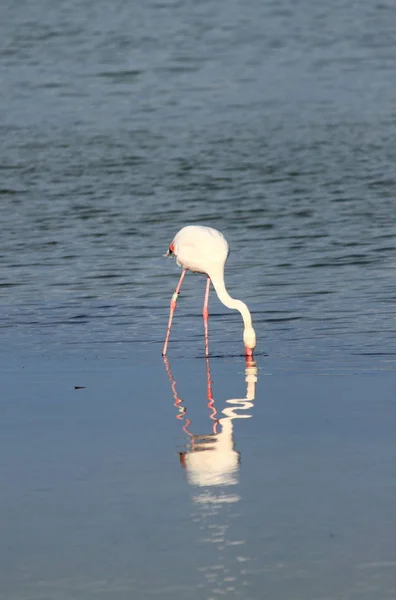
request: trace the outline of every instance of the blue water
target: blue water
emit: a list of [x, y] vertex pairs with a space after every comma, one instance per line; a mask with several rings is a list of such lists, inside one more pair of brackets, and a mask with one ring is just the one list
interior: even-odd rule
[[[255, 398], [246, 406], [247, 386], [243, 361], [211, 360], [212, 402], [208, 403], [205, 364], [187, 359], [168, 361], [176, 392], [176, 402], [161, 358], [150, 363], [139, 355], [128, 363], [117, 361], [38, 361], [9, 367], [3, 377], [1, 433], [1, 584], [3, 598], [16, 598], [169, 598], [272, 598], [392, 598], [395, 590], [394, 495], [394, 378], [391, 373], [359, 377], [352, 375], [271, 375], [261, 372], [257, 384], [251, 371], [249, 377]], [[233, 408], [231, 437], [235, 450], [228, 449], [226, 463], [219, 461], [219, 450], [203, 450], [205, 443], [226, 428], [224, 409]], [[179, 453], [191, 453], [194, 442], [200, 458], [206, 453], [213, 462], [192, 470], [189, 465], [183, 467]], [[228, 460], [233, 451], [239, 454], [239, 461]]]
[[[0, 24], [0, 330], [1, 397], [0, 596], [9, 600], [191, 598], [393, 600], [396, 596], [394, 442], [395, 303], [396, 91], [393, 74], [396, 31], [395, 6], [390, 2], [244, 1], [67, 2], [25, 1], [2, 3]], [[210, 302], [210, 377], [204, 358], [202, 311], [205, 278], [189, 274], [183, 285], [170, 340], [168, 372], [161, 356], [170, 300], [180, 273], [175, 263], [163, 257], [177, 229], [189, 223], [209, 224], [223, 231], [232, 247], [225, 274], [229, 293], [250, 305], [258, 340], [255, 366], [244, 364], [241, 316], [221, 305], [212, 291]]]
[[[230, 292], [253, 308], [261, 350], [297, 359], [335, 356], [335, 367], [354, 361], [363, 368], [394, 368], [395, 346], [394, 302], [395, 274], [395, 90], [392, 75], [396, 9], [389, 3], [314, 3], [222, 2], [105, 3], [87, 1], [60, 6], [44, 2], [6, 3], [0, 25], [2, 94], [0, 98], [0, 221], [1, 317], [3, 342], [21, 352], [89, 354], [108, 341], [108, 352], [127, 357], [138, 342], [161, 345], [169, 300], [178, 276], [175, 266], [161, 258], [176, 231], [186, 223], [206, 223], [223, 230], [232, 248], [226, 276]], [[194, 279], [184, 285], [181, 318], [184, 351], [195, 357], [200, 343], [203, 284]], [[222, 327], [216, 329], [216, 353], [240, 352], [240, 322], [214, 300], [211, 307]]]

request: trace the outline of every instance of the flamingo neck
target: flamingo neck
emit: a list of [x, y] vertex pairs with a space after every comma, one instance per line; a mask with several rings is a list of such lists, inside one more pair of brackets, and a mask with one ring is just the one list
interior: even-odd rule
[[252, 329], [252, 320], [250, 312], [246, 304], [240, 300], [232, 298], [226, 290], [224, 279], [224, 269], [219, 270], [211, 273], [208, 273], [220, 301], [228, 308], [238, 310], [241, 314], [244, 324], [244, 329]]

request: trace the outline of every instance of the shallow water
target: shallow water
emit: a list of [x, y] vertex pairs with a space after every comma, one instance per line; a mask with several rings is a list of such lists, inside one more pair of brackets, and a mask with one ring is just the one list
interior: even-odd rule
[[179, 358], [166, 365], [137, 356], [130, 362], [105, 360], [69, 361], [32, 360], [22, 369], [18, 360], [4, 372], [0, 448], [2, 453], [0, 511], [2, 533], [0, 570], [2, 597], [38, 599], [155, 598], [299, 598], [393, 598], [395, 593], [394, 486], [394, 375], [387, 373], [369, 376], [284, 374], [281, 378], [260, 372], [257, 384], [254, 365], [245, 369], [244, 361], [211, 360], [212, 388], [208, 395], [205, 362]]
[[[390, 429], [396, 355], [395, 304], [396, 87], [394, 81], [395, 6], [389, 2], [276, 2], [207, 0], [203, 2], [69, 2], [61, 6], [47, 1], [3, 2], [0, 24], [0, 356], [3, 374], [1, 444], [4, 467], [0, 516], [3, 523], [0, 591], [7, 599], [82, 598], [204, 598], [229, 597], [393, 599], [396, 595], [394, 530], [396, 498], [391, 470], [396, 452]], [[160, 355], [167, 321], [169, 301], [180, 273], [174, 262], [163, 257], [175, 232], [186, 223], [206, 223], [223, 230], [232, 247], [225, 275], [230, 294], [249, 303], [256, 328], [258, 380], [253, 405], [238, 410], [251, 418], [233, 422], [233, 437], [221, 437], [217, 447], [234, 439], [242, 460], [228, 447], [228, 468], [217, 486], [198, 484], [197, 465], [181, 468], [178, 452], [192, 452], [191, 438], [184, 427], [211, 449], [215, 423], [213, 401], [208, 401], [202, 325], [203, 277], [188, 275], [182, 288], [168, 352], [173, 386]], [[213, 292], [210, 304], [210, 350], [216, 418], [227, 418], [227, 400], [246, 397], [246, 388], [240, 316], [220, 305]]]

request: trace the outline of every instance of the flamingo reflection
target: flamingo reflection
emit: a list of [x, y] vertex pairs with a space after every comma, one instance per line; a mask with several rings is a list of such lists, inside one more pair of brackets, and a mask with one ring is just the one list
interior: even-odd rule
[[172, 374], [168, 360], [164, 356], [164, 361], [175, 401], [174, 404], [178, 410], [177, 419], [181, 421], [183, 430], [188, 437], [188, 449], [180, 454], [180, 462], [186, 470], [189, 483], [200, 487], [227, 486], [236, 484], [240, 460], [240, 455], [235, 449], [233, 433], [233, 419], [250, 419], [252, 415], [243, 412], [252, 408], [255, 395], [255, 388], [257, 380], [257, 370], [256, 363], [252, 360], [246, 360], [245, 379], [247, 384], [246, 397], [241, 399], [232, 399], [226, 400], [226, 406], [218, 418], [213, 395], [209, 359], [206, 357], [207, 405], [212, 423], [210, 432], [205, 435], [191, 433], [191, 423], [182, 400], [177, 394], [176, 383]]
[[[202, 576], [199, 588], [210, 587], [210, 598], [238, 593], [243, 593], [250, 559], [244, 538], [232, 533], [232, 525], [240, 515], [236, 511], [236, 504], [240, 501], [238, 475], [240, 463], [240, 454], [235, 449], [233, 425], [235, 419], [247, 419], [253, 416], [248, 412], [254, 405], [257, 377], [257, 369], [255, 361], [247, 359], [245, 370], [246, 394], [244, 398], [226, 400], [226, 407], [218, 414], [213, 395], [209, 359], [206, 358], [207, 405], [209, 412], [210, 427], [205, 435], [192, 433], [192, 424], [182, 399], [178, 395], [175, 382], [167, 358], [163, 358], [171, 386], [178, 418], [188, 441], [186, 451], [179, 453], [181, 465], [184, 467], [188, 481], [198, 491], [193, 498], [195, 509], [192, 515], [193, 520], [199, 524], [199, 529], [203, 536], [199, 541], [209, 545], [205, 548], [206, 566], [197, 567]], [[232, 492], [228, 488], [232, 485]]]

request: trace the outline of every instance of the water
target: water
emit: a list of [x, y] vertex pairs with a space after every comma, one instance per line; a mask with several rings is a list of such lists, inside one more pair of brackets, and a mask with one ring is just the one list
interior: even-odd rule
[[[44, 350], [51, 344], [78, 353], [86, 343], [119, 342], [126, 354], [137, 340], [160, 343], [168, 301], [177, 277], [176, 270], [161, 258], [176, 230], [188, 222], [209, 223], [225, 232], [233, 248], [227, 274], [230, 291], [253, 306], [262, 351], [313, 358], [338, 354], [337, 363], [359, 355], [358, 365], [370, 368], [374, 354], [385, 368], [394, 364], [394, 263], [396, 226], [394, 220], [395, 109], [393, 77], [394, 6], [339, 2], [330, 9], [323, 3], [264, 3], [251, 1], [241, 6], [236, 2], [111, 4], [70, 3], [62, 8], [50, 3], [9, 3], [2, 20], [1, 95], [1, 313], [6, 343]], [[191, 345], [185, 351], [196, 353], [199, 318], [200, 289], [196, 281], [185, 289]], [[217, 331], [223, 345], [232, 346], [241, 326], [236, 318], [216, 304], [229, 333]]]
[[[369, 376], [284, 374], [281, 378], [260, 372], [257, 384], [252, 369], [246, 376], [241, 362], [211, 361], [212, 402], [206, 402], [206, 378], [204, 361], [169, 360], [174, 389], [160, 360], [148, 366], [143, 354], [130, 362], [98, 360], [75, 361], [33, 360], [22, 370], [19, 365], [9, 368], [2, 378], [2, 418], [0, 426], [2, 451], [0, 516], [2, 535], [0, 547], [2, 597], [12, 600], [22, 598], [48, 600], [115, 598], [125, 600], [136, 597], [197, 600], [203, 598], [288, 598], [305, 599], [349, 597], [353, 599], [394, 598], [395, 586], [394, 417], [394, 375], [389, 373]], [[203, 450], [213, 442], [215, 430], [224, 437], [214, 450]]]
[[[248, 553], [213, 560], [225, 570], [247, 564], [226, 594], [244, 598], [286, 598], [395, 598], [395, 548], [389, 532], [394, 524], [394, 490], [389, 464], [396, 451], [389, 428], [396, 356], [395, 307], [396, 86], [394, 82], [395, 8], [392, 2], [279, 2], [206, 0], [202, 2], [47, 2], [3, 2], [0, 23], [0, 317], [4, 382], [3, 456], [13, 456], [3, 473], [6, 491], [0, 513], [8, 524], [1, 581], [7, 598], [128, 598], [132, 597], [215, 598], [217, 586], [196, 588], [212, 578], [204, 561], [209, 545], [199, 544], [194, 519], [203, 519], [196, 487], [182, 478], [175, 451], [188, 451], [189, 437], [179, 426], [168, 376], [160, 358], [170, 298], [180, 273], [173, 261], [162, 258], [176, 230], [188, 223], [209, 224], [222, 230], [232, 246], [225, 277], [231, 294], [249, 303], [257, 332], [259, 379], [250, 419], [234, 423], [242, 460], [235, 486], [222, 486], [219, 495], [238, 495], [235, 539], [244, 542]], [[193, 417], [193, 434], [208, 435], [213, 425], [202, 403], [206, 391], [201, 312], [205, 279], [188, 275], [183, 286], [169, 348], [172, 372]], [[240, 316], [224, 307], [211, 295], [210, 348], [218, 415], [228, 399], [243, 397], [244, 376]], [[206, 509], [226, 526], [226, 503], [207, 502]], [[169, 539], [177, 542], [175, 572], [169, 564]], [[35, 477], [47, 492], [46, 500], [35, 499]], [[81, 488], [71, 475], [81, 464], [84, 472]], [[329, 440], [316, 437], [327, 422]], [[119, 480], [109, 476], [114, 464]], [[14, 523], [24, 523], [16, 536]], [[59, 435], [64, 445], [56, 452]]]

